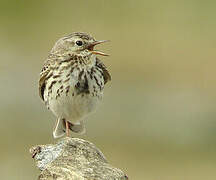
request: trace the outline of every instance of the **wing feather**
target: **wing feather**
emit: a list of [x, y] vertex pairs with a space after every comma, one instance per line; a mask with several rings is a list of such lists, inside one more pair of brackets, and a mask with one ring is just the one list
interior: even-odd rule
[[103, 64], [103, 62], [97, 58], [96, 59], [96, 66], [97, 66], [102, 69], [103, 73], [104, 83], [105, 81], [104, 85], [105, 84], [109, 81], [111, 81], [111, 76], [108, 70], [107, 71], [107, 67]]
[[47, 77], [51, 70], [50, 62], [51, 61], [47, 60], [44, 65], [41, 71], [39, 81], [39, 94], [40, 98], [44, 101], [44, 93], [46, 85], [46, 81]]

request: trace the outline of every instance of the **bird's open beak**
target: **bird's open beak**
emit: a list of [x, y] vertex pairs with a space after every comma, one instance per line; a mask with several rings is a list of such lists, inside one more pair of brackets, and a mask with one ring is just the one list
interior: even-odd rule
[[108, 54], [101, 52], [97, 50], [94, 50], [94, 46], [100, 44], [107, 42], [109, 42], [109, 40], [98, 40], [100, 41], [95, 41], [88, 46], [87, 49], [93, 54], [105, 56], [110, 56]]

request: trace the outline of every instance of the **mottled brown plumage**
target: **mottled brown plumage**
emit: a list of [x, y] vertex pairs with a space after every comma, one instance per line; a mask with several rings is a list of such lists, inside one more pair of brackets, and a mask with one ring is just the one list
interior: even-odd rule
[[96, 56], [96, 54], [106, 56], [106, 54], [99, 51], [94, 50], [94, 46], [107, 41], [97, 41], [91, 36], [85, 33], [78, 33], [73, 33], [58, 40], [52, 49], [44, 65], [40, 74], [39, 87], [39, 95], [49, 109], [56, 115], [58, 119], [53, 133], [54, 137], [61, 137], [66, 131], [68, 136], [68, 128], [75, 132], [80, 133], [84, 132], [83, 118], [94, 110], [101, 99], [103, 94], [104, 85], [111, 79], [111, 77], [106, 67]]

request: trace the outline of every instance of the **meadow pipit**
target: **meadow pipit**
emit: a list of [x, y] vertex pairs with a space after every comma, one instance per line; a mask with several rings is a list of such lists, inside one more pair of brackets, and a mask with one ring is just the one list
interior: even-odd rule
[[39, 94], [47, 107], [49, 109], [53, 112], [57, 119], [53, 132], [54, 139], [62, 136], [66, 133], [69, 137], [69, 130], [76, 133], [84, 133], [85, 131], [83, 120], [89, 113], [93, 112], [102, 98], [104, 86], [111, 78], [110, 74], [105, 66], [96, 56], [97, 55], [108, 56], [104, 53], [96, 50], [94, 50], [94, 46], [108, 41], [103, 40], [99, 41], [95, 40], [91, 35], [84, 33], [76, 32], [62, 38], [57, 41], [49, 54], [40, 74], [39, 87]]

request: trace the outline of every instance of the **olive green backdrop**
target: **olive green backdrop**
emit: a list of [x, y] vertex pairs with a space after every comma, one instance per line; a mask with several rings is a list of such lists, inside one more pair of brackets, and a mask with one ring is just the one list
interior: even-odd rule
[[124, 170], [132, 180], [214, 180], [216, 176], [216, 73], [216, 35], [216, 1], [210, 0], [162, 0], [78, 0], [40, 0], [36, 1], [26, 0], [0, 0], [0, 130], [0, 169], [1, 179], [14, 180], [23, 180], [36, 179], [38, 172], [27, 150], [34, 144], [53, 143], [52, 130], [55, 118], [45, 107], [40, 100], [38, 94], [38, 78], [42, 65], [55, 41], [62, 36], [75, 31], [81, 31], [88, 32], [98, 39], [107, 39], [112, 41], [98, 48], [112, 55], [102, 58], [112, 74], [112, 82], [107, 84], [103, 102], [96, 113], [87, 118], [87, 133], [82, 138], [89, 140], [98, 146], [104, 153], [111, 164]]

